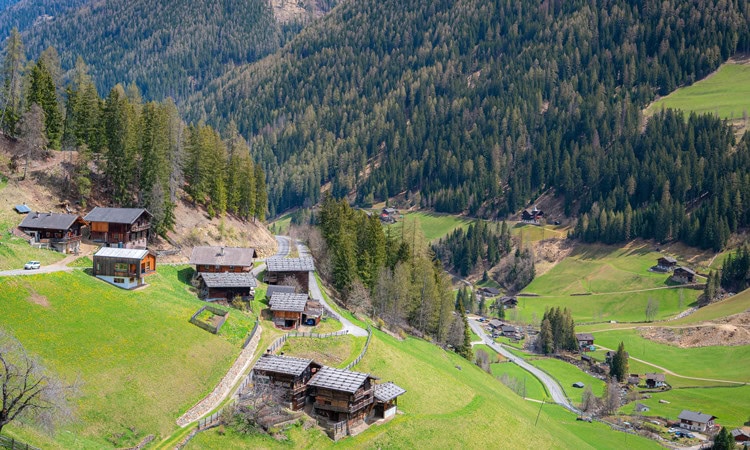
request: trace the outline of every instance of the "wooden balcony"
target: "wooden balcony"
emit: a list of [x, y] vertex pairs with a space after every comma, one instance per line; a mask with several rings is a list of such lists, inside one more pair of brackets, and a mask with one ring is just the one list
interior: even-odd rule
[[150, 223], [135, 223], [137, 224], [133, 224], [130, 230], [131, 234], [133, 232], [137, 232], [146, 230], [150, 229]]

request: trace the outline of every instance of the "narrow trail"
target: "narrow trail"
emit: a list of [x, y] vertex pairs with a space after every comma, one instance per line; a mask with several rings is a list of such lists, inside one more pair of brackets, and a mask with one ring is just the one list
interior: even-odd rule
[[[674, 286], [666, 286], [620, 291], [587, 293], [578, 295], [568, 294], [568, 296], [575, 297], [581, 297], [596, 296], [607, 295], [626, 294], [671, 289], [677, 289], [703, 286], [703, 283], [690, 283]], [[559, 298], [559, 295], [532, 295], [525, 298]]]

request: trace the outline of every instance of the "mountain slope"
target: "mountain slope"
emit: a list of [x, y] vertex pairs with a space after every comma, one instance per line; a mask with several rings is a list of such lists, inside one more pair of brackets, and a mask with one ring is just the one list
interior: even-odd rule
[[[358, 202], [380, 201], [406, 190], [419, 192], [422, 205], [446, 212], [468, 212], [491, 217], [515, 211], [550, 186], [566, 196], [566, 211], [589, 211], [596, 201], [611, 202], [616, 212], [624, 212], [626, 202], [635, 210], [653, 201], [639, 193], [627, 192], [625, 182], [633, 162], [652, 158], [632, 150], [641, 131], [639, 111], [658, 92], [663, 94], [710, 73], [738, 47], [747, 45], [747, 7], [744, 3], [695, 0], [687, 2], [667, 1], [658, 9], [651, 4], [613, 0], [557, 2], [506, 2], [485, 0], [433, 1], [364, 0], [344, 3], [316, 25], [309, 27], [278, 53], [254, 64], [236, 69], [192, 97], [188, 106], [193, 118], [205, 117], [224, 124], [234, 119], [242, 132], [254, 136], [254, 150], [270, 172], [272, 213], [319, 198], [318, 187], [330, 181], [336, 197], [355, 191]], [[684, 204], [696, 194], [676, 191], [677, 175], [671, 176], [672, 198]], [[657, 185], [660, 192], [664, 179], [634, 180], [643, 186]], [[659, 162], [665, 167], [675, 167], [675, 160]], [[713, 134], [722, 125], [709, 124]]]
[[9, 34], [11, 29], [15, 27], [22, 31], [26, 30], [34, 25], [61, 15], [82, 5], [89, 0], [0, 0], [0, 41], [4, 41]]

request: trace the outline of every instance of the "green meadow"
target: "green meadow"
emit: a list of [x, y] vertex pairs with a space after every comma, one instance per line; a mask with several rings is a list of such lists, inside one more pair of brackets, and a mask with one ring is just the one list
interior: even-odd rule
[[410, 222], [417, 219], [425, 239], [429, 242], [445, 236], [457, 228], [466, 228], [475, 220], [469, 218], [440, 213], [418, 212], [406, 212], [403, 216], [397, 223], [387, 226], [392, 227], [401, 227], [404, 222]]
[[75, 399], [79, 420], [64, 427], [53, 437], [39, 434], [29, 427], [13, 425], [5, 428], [2, 432], [44, 448], [106, 448], [131, 446], [147, 435], [167, 436], [176, 428], [175, 419], [214, 388], [239, 353], [241, 344], [254, 321], [252, 317], [233, 310], [218, 336], [203, 330], [187, 321], [202, 305], [184, 282], [191, 270], [186, 267], [160, 266], [157, 273], [147, 277], [148, 287], [135, 291], [125, 291], [88, 275], [84, 271], [17, 277], [0, 278], [0, 290], [3, 294], [0, 326], [17, 337], [30, 353], [39, 357], [44, 365], [68, 382], [81, 381], [80, 395]]
[[508, 377], [517, 379], [519, 383], [524, 385], [526, 392], [526, 397], [531, 399], [540, 400], [548, 399], [549, 396], [543, 384], [534, 376], [517, 365], [509, 362], [504, 362], [500, 363], [495, 363], [491, 364], [491, 369], [492, 375], [499, 379], [499, 378], [506, 374]]
[[679, 109], [686, 112], [707, 113], [715, 114], [724, 119], [732, 118], [740, 119], [750, 111], [750, 64], [739, 64], [730, 62], [724, 64], [713, 74], [691, 85], [678, 89], [669, 95], [658, 100], [648, 107], [646, 111], [647, 116], [654, 114], [665, 108]]
[[532, 365], [541, 369], [556, 379], [560, 384], [567, 396], [574, 405], [580, 405], [584, 388], [576, 388], [571, 385], [577, 382], [582, 382], [586, 385], [591, 386], [593, 393], [600, 398], [603, 395], [605, 383], [581, 370], [577, 367], [562, 360], [551, 358], [546, 358], [529, 361]]
[[[399, 399], [399, 408], [403, 413], [387, 424], [371, 427], [357, 436], [347, 438], [335, 444], [317, 429], [304, 430], [298, 426], [287, 432], [287, 440], [279, 441], [271, 437], [256, 435], [239, 435], [228, 429], [222, 436], [219, 429], [212, 429], [198, 434], [188, 445], [189, 449], [288, 448], [399, 448], [497, 448], [500, 438], [504, 448], [595, 448], [599, 449], [620, 448], [619, 442], [625, 436], [601, 424], [587, 424], [575, 421], [575, 416], [554, 405], [545, 405], [536, 427], [535, 422], [540, 404], [523, 400], [487, 373], [453, 353], [445, 351], [427, 342], [411, 337], [401, 342], [376, 330], [366, 357], [354, 370], [372, 373], [384, 381], [393, 381], [408, 391]], [[628, 436], [629, 448], [658, 448], [658, 444], [643, 438]]]

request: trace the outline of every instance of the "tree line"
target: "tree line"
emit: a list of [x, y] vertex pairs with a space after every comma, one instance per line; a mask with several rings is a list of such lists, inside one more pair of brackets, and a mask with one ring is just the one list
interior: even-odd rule
[[163, 102], [144, 102], [139, 89], [134, 84], [114, 86], [105, 98], [101, 98], [84, 61], [79, 57], [70, 78], [65, 82], [55, 48], [46, 49], [38, 60], [26, 63], [24, 48], [19, 32], [13, 30], [9, 39], [3, 66], [0, 126], [7, 137], [19, 138], [26, 149], [26, 158], [42, 149], [77, 150], [78, 156], [71, 170], [68, 192], [79, 200], [84, 208], [94, 192], [104, 193], [106, 200], [114, 206], [147, 208], [153, 215], [155, 232], [163, 235], [174, 226], [174, 211], [180, 190], [184, 189], [194, 204], [205, 205], [211, 217], [231, 213], [243, 219], [265, 219], [267, 201], [264, 170], [250, 159], [250, 150], [247, 143], [236, 131], [228, 130], [226, 139], [222, 139], [218, 132], [206, 124], [186, 125], [181, 119], [176, 105], [169, 99]]
[[481, 220], [469, 225], [466, 230], [458, 228], [439, 240], [432, 248], [436, 255], [448, 269], [452, 269], [457, 273], [463, 276], [467, 276], [479, 269], [488, 269], [499, 263], [501, 258], [512, 250], [512, 243], [510, 230], [506, 222], [492, 224]]

